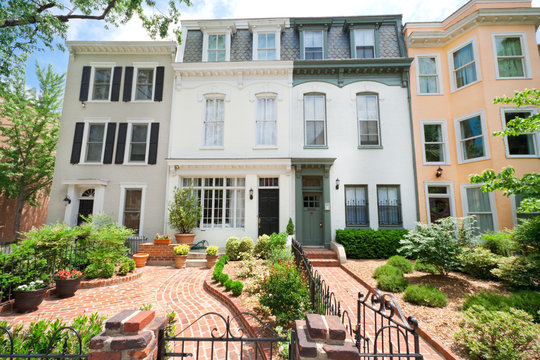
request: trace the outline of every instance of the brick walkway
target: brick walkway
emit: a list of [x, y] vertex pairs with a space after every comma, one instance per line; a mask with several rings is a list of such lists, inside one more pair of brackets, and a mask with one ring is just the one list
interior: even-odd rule
[[[42, 319], [58, 319], [67, 322], [82, 313], [88, 314], [96, 312], [109, 318], [124, 309], [136, 309], [145, 304], [152, 304], [152, 310], [156, 311], [158, 315], [163, 315], [167, 312], [174, 311], [177, 315], [176, 333], [183, 329], [207, 312], [215, 312], [225, 317], [232, 316], [228, 308], [203, 289], [203, 282], [209, 270], [196, 268], [179, 269], [163, 266], [148, 266], [137, 270], [143, 272], [142, 277], [134, 281], [122, 284], [105, 287], [89, 289], [79, 289], [74, 297], [65, 299], [50, 297], [44, 300], [37, 311], [25, 314], [9, 313], [0, 315], [0, 321], [5, 320], [12, 324], [27, 323]], [[215, 315], [205, 317], [184, 331], [181, 337], [209, 337], [215, 327], [214, 335], [219, 336], [224, 333], [225, 329], [224, 321]], [[225, 350], [225, 343], [214, 342], [214, 358], [224, 358]], [[210, 345], [204, 347], [201, 342], [201, 348], [199, 356], [201, 360], [210, 358]], [[228, 347], [236, 350], [236, 354], [229, 352], [229, 359], [233, 360], [239, 358], [239, 346], [231, 343]], [[196, 352], [192, 343], [186, 342], [184, 352]], [[244, 344], [244, 358], [253, 351], [252, 347]], [[238, 335], [238, 324], [233, 321], [231, 330], [234, 335]], [[181, 344], [177, 342], [175, 351], [181, 351]]]
[[[342, 309], [347, 311], [351, 316], [352, 325], [355, 326], [357, 313], [357, 300], [359, 292], [368, 293], [367, 289], [352, 277], [340, 268], [336, 267], [316, 267], [316, 269], [336, 296], [337, 300], [341, 302]], [[420, 350], [423, 355], [425, 360], [437, 360], [444, 359], [440, 354], [422, 339], [420, 339]]]

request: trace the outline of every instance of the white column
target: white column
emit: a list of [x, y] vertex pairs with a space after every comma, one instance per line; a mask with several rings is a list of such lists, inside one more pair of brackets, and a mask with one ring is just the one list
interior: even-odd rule
[[291, 176], [288, 174], [281, 174], [279, 177], [279, 232], [284, 232], [288, 223], [289, 217], [292, 217], [290, 206], [291, 190], [290, 186], [291, 182]]
[[65, 210], [64, 222], [69, 225], [76, 225], [78, 206], [78, 201], [77, 196], [74, 185], [68, 185], [67, 192], [67, 197], [72, 201], [66, 205]]

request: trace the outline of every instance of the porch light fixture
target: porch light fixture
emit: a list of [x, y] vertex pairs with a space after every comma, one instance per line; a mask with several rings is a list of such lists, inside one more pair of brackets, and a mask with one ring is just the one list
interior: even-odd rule
[[436, 170], [436, 177], [438, 178], [442, 176], [443, 169], [440, 167]]
[[336, 178], [335, 185], [335, 189], [338, 190], [339, 188], [340, 183], [340, 179], [338, 178]]
[[86, 108], [86, 104], [85, 101], [82, 101], [81, 103], [81, 107], [84, 108]]
[[253, 190], [251, 187], [249, 191], [250, 200], [253, 200]]
[[64, 199], [62, 200], [68, 204], [71, 204], [71, 200], [67, 194]]

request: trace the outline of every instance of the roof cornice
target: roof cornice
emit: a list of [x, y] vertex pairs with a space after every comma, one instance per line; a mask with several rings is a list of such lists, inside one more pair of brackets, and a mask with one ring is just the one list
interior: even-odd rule
[[175, 41], [67, 41], [66, 44], [71, 55], [94, 54], [141, 54], [164, 55], [170, 55], [174, 56], [176, 52], [177, 44]]
[[377, 71], [386, 72], [399, 72], [410, 67], [413, 59], [411, 58], [378, 58], [374, 59], [361, 59], [339, 60], [299, 60], [294, 62], [294, 72], [307, 74], [310, 73], [322, 73], [320, 72], [331, 73], [338, 71], [343, 71], [349, 73], [373, 72]]
[[446, 24], [444, 22], [436, 23], [411, 23], [406, 25], [410, 28], [419, 28], [423, 27], [436, 28], [441, 28], [441, 30], [413, 30], [407, 39], [407, 47], [433, 47], [444, 46], [465, 32], [478, 26], [501, 25], [535, 25], [537, 28], [540, 23], [540, 8], [501, 8], [499, 9], [479, 9], [464, 18], [445, 28]]

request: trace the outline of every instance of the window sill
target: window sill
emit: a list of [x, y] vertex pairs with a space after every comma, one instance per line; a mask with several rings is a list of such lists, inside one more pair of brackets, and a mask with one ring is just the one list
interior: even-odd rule
[[113, 102], [109, 99], [110, 100], [92, 100], [88, 99], [90, 100], [86, 100], [86, 103], [110, 103]]
[[506, 154], [506, 158], [514, 159], [518, 158], [527, 159], [537, 159], [539, 156], [535, 154], [529, 155], [516, 155]]
[[496, 80], [530, 80], [533, 78], [529, 76], [525, 76], [523, 77], [496, 77]]
[[254, 145], [253, 150], [276, 150], [279, 148], [276, 146], [266, 146], [263, 145], [259, 146], [255, 146]]
[[222, 146], [202, 146], [198, 149], [201, 150], [224, 150], [224, 147]]
[[304, 149], [328, 149], [328, 146], [310, 146], [306, 145], [305, 144]]
[[485, 157], [481, 157], [472, 159], [463, 160], [459, 161], [459, 164], [474, 163], [472, 162], [482, 161], [490, 159], [490, 157], [488, 156], [483, 156]]
[[142, 163], [144, 162], [127, 162], [123, 163], [123, 165], [134, 166], [145, 166], [149, 164], [146, 162]]
[[436, 93], [417, 93], [418, 96], [441, 96], [445, 94], [443, 93], [440, 92]]
[[428, 166], [437, 166], [448, 165], [452, 165], [448, 162], [423, 162], [423, 165]]
[[346, 225], [345, 229], [370, 229], [369, 223], [368, 225]]
[[[104, 165], [103, 163], [104, 162], [94, 163], [81, 162], [75, 165], [95, 166], [98, 165]], [[105, 165], [109, 165], [110, 164], [105, 164]]]
[[398, 224], [400, 225], [379, 225], [378, 229], [393, 229], [395, 230], [404, 229], [402, 224]]
[[155, 101], [153, 100], [133, 100], [130, 102], [135, 103], [152, 103]]
[[381, 149], [385, 148], [381, 145], [361, 145], [356, 148], [358, 149]]
[[461, 87], [457, 88], [453, 88], [451, 91], [451, 93], [452, 93], [462, 90], [471, 86], [475, 84], [480, 83], [481, 80], [477, 80]]

